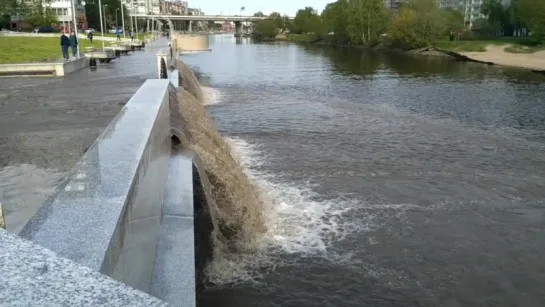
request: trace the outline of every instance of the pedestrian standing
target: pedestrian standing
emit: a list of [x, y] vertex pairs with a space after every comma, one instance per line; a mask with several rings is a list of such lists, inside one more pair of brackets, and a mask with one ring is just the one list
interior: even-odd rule
[[60, 43], [62, 54], [64, 59], [67, 60], [69, 59], [68, 50], [70, 46], [70, 39], [66, 36], [64, 31], [62, 31], [61, 34], [60, 39]]
[[120, 38], [120, 29], [118, 28], [116, 28], [116, 33], [117, 41], [118, 41], [122, 40]]
[[75, 59], [77, 56], [78, 44], [78, 40], [76, 36], [74, 31], [72, 31], [70, 37], [69, 37], [71, 49], [72, 49], [72, 55]]
[[93, 42], [93, 32], [91, 31], [90, 30], [87, 36], [87, 37], [90, 41], [91, 45]]

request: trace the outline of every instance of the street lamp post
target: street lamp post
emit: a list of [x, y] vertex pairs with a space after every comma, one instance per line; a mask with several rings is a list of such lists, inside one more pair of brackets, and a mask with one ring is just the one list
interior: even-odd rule
[[[76, 15], [76, 13], [74, 0], [71, 0], [72, 16], [73, 28], [74, 34], [76, 38], [76, 42], [77, 41], [78, 33]], [[77, 48], [77, 55], [79, 59], [80, 51], [79, 53], [79, 48]]]
[[106, 21], [107, 23], [106, 16], [106, 7], [108, 7], [108, 4], [104, 4], [106, 5], [103, 5], [104, 22], [104, 26], [105, 30], [107, 30], [107, 26]]
[[99, 12], [101, 28], [102, 43], [102, 47], [104, 50], [104, 36], [103, 21], [103, 17], [102, 13], [103, 9], [101, 2], [101, 0], [99, 0]]
[[123, 35], [124, 39], [126, 37], [125, 34], [126, 28], [125, 30], [124, 17], [124, 4], [125, 3], [121, 2], [121, 9], [120, 7], [121, 11], [122, 23], [123, 31]]
[[138, 40], [138, 20], [136, 14], [135, 15], [135, 32], [133, 35], [134, 37], [135, 35]]

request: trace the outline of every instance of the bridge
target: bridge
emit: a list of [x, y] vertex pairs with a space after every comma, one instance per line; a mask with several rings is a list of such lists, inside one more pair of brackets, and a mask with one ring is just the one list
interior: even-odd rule
[[[258, 21], [268, 19], [271, 17], [242, 16], [236, 15], [202, 15], [198, 16], [190, 15], [174, 15], [152, 14], [134, 14], [133, 17], [140, 18], [154, 19], [165, 20], [172, 20], [195, 21], [216, 21], [239, 22], [245, 22]], [[287, 18], [291, 20], [295, 18], [291, 17]]]

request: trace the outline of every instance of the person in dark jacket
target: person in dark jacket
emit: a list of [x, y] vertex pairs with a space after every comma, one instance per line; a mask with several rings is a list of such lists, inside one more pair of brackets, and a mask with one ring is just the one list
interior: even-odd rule
[[66, 36], [64, 32], [61, 32], [60, 40], [60, 44], [62, 53], [64, 59], [67, 60], [69, 59], [68, 50], [70, 46], [70, 39]]
[[70, 44], [72, 51], [72, 56], [75, 58], [77, 56], [78, 44], [78, 40], [74, 32], [75, 31], [72, 31], [69, 38], [70, 42]]
[[93, 41], [93, 32], [91, 31], [90, 30], [87, 36], [87, 37], [90, 41], [91, 45]]

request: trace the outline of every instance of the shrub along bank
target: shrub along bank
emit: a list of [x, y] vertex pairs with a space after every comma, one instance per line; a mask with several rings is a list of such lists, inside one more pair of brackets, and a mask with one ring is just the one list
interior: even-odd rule
[[342, 45], [353, 45], [371, 47], [378, 45], [409, 50], [441, 44], [458, 48], [467, 48], [471, 50], [482, 50], [478, 43], [463, 43], [458, 47], [457, 42], [445, 43], [452, 32], [455, 39], [476, 38], [475, 35], [526, 34], [531, 30], [534, 40], [545, 38], [545, 15], [541, 16], [539, 12], [545, 12], [545, 1], [519, 0], [512, 0], [510, 6], [504, 7], [501, 0], [485, 0], [481, 10], [489, 18], [475, 21], [474, 27], [470, 32], [468, 25], [464, 23], [464, 16], [458, 9], [439, 9], [436, 0], [410, 0], [403, 4], [395, 14], [385, 8], [382, 0], [339, 0], [328, 4], [320, 14], [311, 6], [300, 9], [293, 20], [289, 20], [277, 13], [270, 14], [271, 19], [262, 21], [256, 26], [255, 37], [271, 41], [279, 33], [287, 33], [286, 40], [297, 42], [318, 42]]

